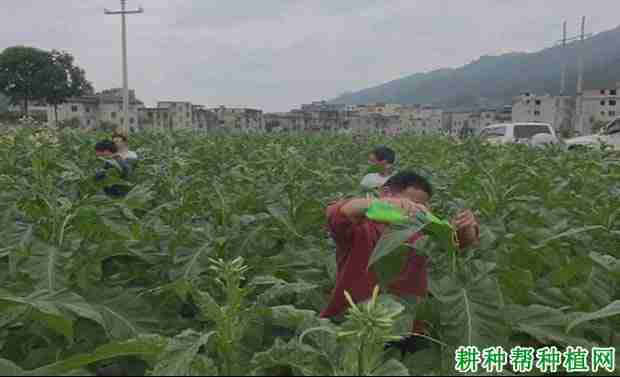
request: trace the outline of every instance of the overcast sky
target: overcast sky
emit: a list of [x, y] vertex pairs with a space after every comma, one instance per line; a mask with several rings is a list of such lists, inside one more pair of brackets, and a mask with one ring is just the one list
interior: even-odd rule
[[[266, 111], [286, 111], [312, 101], [332, 98], [344, 92], [362, 89], [414, 73], [464, 65], [486, 54], [493, 55], [511, 51], [534, 51], [550, 46], [561, 37], [561, 19], [568, 19], [570, 35], [579, 33], [580, 15], [588, 16], [587, 32], [598, 32], [619, 26], [620, 0], [571, 1], [565, 0], [219, 0], [128, 0], [129, 7], [145, 6], [145, 14], [128, 17], [130, 87], [136, 89], [138, 97], [150, 106], [159, 100], [184, 100], [213, 107], [220, 105], [261, 108]], [[119, 9], [119, 0], [0, 0], [0, 49], [14, 45], [25, 45], [47, 49], [61, 49], [72, 52], [98, 90], [121, 86], [120, 16], [103, 16], [103, 8]]]

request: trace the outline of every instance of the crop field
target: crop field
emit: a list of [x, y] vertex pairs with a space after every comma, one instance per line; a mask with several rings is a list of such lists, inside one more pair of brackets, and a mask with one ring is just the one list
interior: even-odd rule
[[[455, 352], [460, 346], [505, 347], [612, 347], [620, 351], [620, 158], [602, 151], [563, 152], [559, 150], [485, 146], [473, 141], [458, 143], [445, 138], [402, 136], [395, 138], [372, 136], [360, 141], [344, 135], [245, 135], [139, 134], [131, 137], [131, 145], [143, 158], [131, 180], [134, 189], [121, 201], [107, 198], [92, 177], [101, 164], [94, 154], [94, 143], [106, 136], [72, 131], [38, 134], [26, 130], [0, 135], [0, 370], [4, 375], [88, 375], [123, 372], [133, 375], [455, 375]], [[420, 244], [419, 252], [430, 257], [431, 297], [418, 304], [381, 294], [367, 304], [360, 304], [340, 323], [318, 318], [334, 286], [336, 271], [335, 246], [326, 232], [326, 204], [346, 196], [361, 195], [359, 183], [366, 170], [368, 152], [377, 145], [388, 145], [398, 152], [398, 169], [411, 168], [429, 176], [436, 190], [431, 210], [445, 219], [469, 207], [480, 216], [482, 245], [453, 256], [431, 241]], [[398, 351], [383, 351], [385, 343], [405, 334], [414, 318], [428, 322], [432, 347], [404, 357]], [[501, 374], [514, 375], [508, 366]]]

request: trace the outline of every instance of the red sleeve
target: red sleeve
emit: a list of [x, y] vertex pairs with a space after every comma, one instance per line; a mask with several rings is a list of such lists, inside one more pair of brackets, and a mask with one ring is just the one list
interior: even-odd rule
[[330, 235], [338, 245], [347, 244], [351, 241], [353, 224], [350, 219], [341, 212], [342, 207], [350, 201], [348, 200], [342, 200], [330, 205], [329, 205], [326, 211], [328, 226], [328, 228]]

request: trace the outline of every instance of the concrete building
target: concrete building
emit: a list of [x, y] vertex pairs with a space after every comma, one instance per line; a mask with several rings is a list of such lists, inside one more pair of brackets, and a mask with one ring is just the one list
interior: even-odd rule
[[245, 108], [228, 108], [224, 106], [219, 107], [211, 110], [217, 117], [219, 123], [218, 127], [224, 130], [242, 132], [256, 132], [263, 131], [265, 127], [262, 110]]
[[415, 133], [424, 134], [440, 133], [446, 128], [446, 124], [445, 120], [446, 114], [443, 109], [441, 109], [430, 106], [409, 105], [400, 107], [398, 110], [399, 117], [404, 129]]
[[140, 112], [140, 121], [142, 129], [163, 130], [185, 130], [189, 129], [196, 130], [214, 130], [218, 125], [218, 120], [216, 114], [199, 105], [194, 105], [189, 102], [167, 101], [162, 101], [154, 108], [143, 108]]
[[584, 90], [583, 94], [581, 98], [577, 98], [577, 102], [581, 103], [582, 117], [576, 121], [576, 130], [583, 135], [591, 134], [596, 127], [601, 124], [607, 123], [620, 116], [620, 97], [618, 94], [620, 90], [620, 83], [618, 83], [615, 88], [608, 88]]
[[342, 104], [333, 104], [326, 101], [316, 101], [309, 104], [305, 104], [301, 106], [301, 110], [307, 112], [333, 111], [342, 112], [346, 111], [350, 106]]
[[[45, 117], [48, 116], [48, 108], [46, 103], [42, 101], [28, 101], [28, 115], [33, 116], [41, 116]], [[10, 105], [8, 98], [0, 97], [0, 113], [2, 110], [2, 105], [6, 103], [6, 111], [14, 113], [24, 113], [24, 107], [23, 103], [15, 105]]]
[[512, 122], [512, 105], [506, 105], [496, 110], [495, 114], [496, 122], [497, 123], [508, 123]]
[[556, 98], [548, 94], [540, 96], [530, 93], [525, 93], [513, 100], [512, 115], [513, 122], [537, 122], [548, 123], [554, 125], [556, 116]]
[[387, 117], [396, 116], [400, 116], [400, 110], [402, 106], [398, 104], [378, 103], [370, 104], [364, 106], [365, 108], [363, 112], [367, 114], [373, 114], [382, 115]]
[[[96, 94], [68, 99], [66, 103], [59, 105], [57, 109], [58, 119], [59, 122], [76, 119], [80, 128], [95, 128], [99, 127], [103, 124], [108, 124], [115, 127], [120, 127], [125, 121], [123, 117], [122, 98], [122, 89], [109, 89]], [[129, 95], [129, 127], [135, 130], [140, 128], [139, 119], [139, 110], [144, 107], [142, 102], [136, 99], [134, 90], [130, 90]], [[47, 112], [49, 121], [54, 123], [55, 117], [54, 106], [47, 106]]]
[[551, 124], [558, 133], [568, 134], [574, 129], [576, 110], [576, 101], [575, 97], [563, 96], [554, 97], [550, 95], [539, 96], [531, 93], [525, 93], [514, 99], [512, 110], [512, 122], [539, 122]]
[[473, 111], [450, 111], [450, 125], [449, 130], [451, 135], [458, 136], [462, 136], [475, 133], [476, 130], [480, 128], [480, 115]]

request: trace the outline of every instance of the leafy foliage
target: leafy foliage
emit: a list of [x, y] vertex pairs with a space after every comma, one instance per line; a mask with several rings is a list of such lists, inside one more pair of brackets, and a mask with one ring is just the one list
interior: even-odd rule
[[[7, 375], [86, 374], [113, 367], [131, 374], [179, 375], [390, 375], [454, 373], [453, 350], [462, 345], [551, 345], [618, 346], [620, 285], [620, 161], [608, 151], [565, 152], [516, 146], [484, 147], [473, 140], [457, 145], [446, 139], [404, 136], [394, 141], [375, 135], [361, 142], [348, 136], [319, 135], [302, 136], [159, 134], [137, 134], [130, 142], [143, 158], [131, 179], [132, 191], [123, 200], [108, 199], [91, 177], [99, 164], [91, 149], [100, 136], [69, 129], [51, 135], [27, 128], [0, 137], [0, 370]], [[375, 145], [388, 143], [397, 151], [402, 165], [423, 168], [437, 189], [431, 211], [445, 219], [466, 208], [477, 210], [482, 222], [482, 241], [478, 249], [454, 253], [431, 241], [415, 244], [418, 253], [429, 256], [432, 297], [416, 304], [384, 295], [356, 305], [340, 325], [317, 317], [329, 297], [336, 275], [335, 247], [325, 231], [324, 207], [333, 200], [361, 194], [358, 187], [368, 150]], [[403, 358], [382, 348], [384, 343], [408, 333], [413, 317], [428, 323], [433, 347]], [[409, 234], [396, 228], [383, 238], [375, 259], [386, 263], [385, 276], [402, 261], [390, 261]]]

